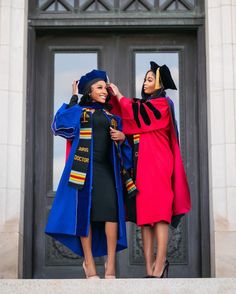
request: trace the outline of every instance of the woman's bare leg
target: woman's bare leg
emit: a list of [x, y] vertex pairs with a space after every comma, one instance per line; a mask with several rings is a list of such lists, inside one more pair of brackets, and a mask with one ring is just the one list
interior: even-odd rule
[[146, 265], [146, 269], [147, 275], [152, 275], [153, 268], [154, 254], [153, 256], [154, 246], [154, 235], [153, 228], [150, 226], [142, 226], [141, 229], [142, 234], [143, 248]]
[[160, 277], [163, 271], [163, 270], [165, 263], [167, 254], [168, 236], [168, 232], [169, 224], [165, 222], [158, 222], [160, 223], [156, 223], [154, 227], [154, 232], [157, 243], [157, 253], [155, 262], [155, 266], [152, 274], [155, 276]]
[[105, 231], [107, 239], [107, 248], [108, 254], [106, 264], [106, 270], [105, 275], [108, 275], [115, 276], [115, 263], [116, 249], [117, 243], [118, 227], [118, 223], [116, 222], [106, 222], [105, 225]]
[[88, 273], [86, 273], [88, 277], [97, 275], [96, 270], [94, 259], [92, 253], [91, 247], [92, 239], [92, 234], [91, 225], [89, 229], [89, 233], [88, 237], [80, 237], [83, 250], [84, 254], [84, 260], [87, 272]]

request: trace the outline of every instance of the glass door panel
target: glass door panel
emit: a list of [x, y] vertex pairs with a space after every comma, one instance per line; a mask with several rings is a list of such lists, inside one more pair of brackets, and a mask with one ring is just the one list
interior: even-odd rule
[[[77, 53], [55, 53], [54, 58], [54, 115], [56, 112], [63, 103], [69, 103], [72, 93], [72, 89], [71, 85], [73, 80], [77, 80], [83, 75], [93, 69], [97, 68], [98, 60], [98, 54], [95, 52], [81, 52]], [[56, 191], [62, 171], [64, 167], [65, 159], [65, 139], [58, 136], [53, 136], [53, 191]]]

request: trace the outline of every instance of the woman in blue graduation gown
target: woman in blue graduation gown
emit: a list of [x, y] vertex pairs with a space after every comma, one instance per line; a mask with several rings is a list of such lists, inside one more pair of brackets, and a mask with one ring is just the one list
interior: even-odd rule
[[[105, 278], [115, 278], [115, 252], [127, 248], [126, 232], [121, 173], [121, 161], [124, 168], [129, 169], [131, 165], [131, 149], [121, 130], [121, 121], [119, 117], [111, 114], [108, 110], [110, 105], [108, 103], [109, 97], [106, 86], [107, 78], [105, 71], [94, 70], [81, 77], [79, 84], [73, 83], [73, 95], [69, 104], [63, 104], [56, 114], [52, 125], [53, 135], [58, 135], [70, 140], [71, 146], [66, 164], [60, 180], [56, 195], [48, 220], [45, 232], [66, 246], [77, 254], [84, 257], [83, 267], [87, 278], [98, 278], [93, 257], [107, 255], [107, 260], [105, 266]], [[78, 91], [83, 95], [78, 105]]]

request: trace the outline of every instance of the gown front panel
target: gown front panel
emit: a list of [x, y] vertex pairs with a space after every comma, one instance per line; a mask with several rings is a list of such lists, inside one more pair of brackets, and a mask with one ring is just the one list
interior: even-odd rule
[[139, 191], [137, 198], [137, 225], [150, 224], [161, 221], [171, 222], [173, 198], [174, 197], [171, 180], [173, 171], [173, 155], [170, 147], [169, 136], [168, 137], [169, 129], [163, 129], [140, 134], [139, 152], [137, 170], [136, 184]]
[[93, 114], [93, 174], [92, 195], [91, 218], [91, 222], [105, 222], [103, 221], [117, 222], [118, 219], [117, 214], [117, 196], [115, 188], [114, 170], [113, 169], [110, 156], [111, 152], [112, 145], [112, 141], [110, 135], [110, 126], [109, 122], [101, 110], [96, 110]]

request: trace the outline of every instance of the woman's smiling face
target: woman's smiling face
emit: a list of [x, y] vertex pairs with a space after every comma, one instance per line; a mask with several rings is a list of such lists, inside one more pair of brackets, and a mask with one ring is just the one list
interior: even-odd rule
[[156, 78], [153, 72], [152, 71], [148, 71], [145, 77], [143, 87], [145, 95], [146, 94], [150, 95], [154, 93], [155, 91], [155, 82]]
[[105, 81], [102, 81], [102, 80], [95, 83], [91, 86], [91, 91], [89, 95], [91, 95], [90, 96], [94, 103], [95, 102], [105, 103], [106, 99], [108, 95], [107, 88]]

